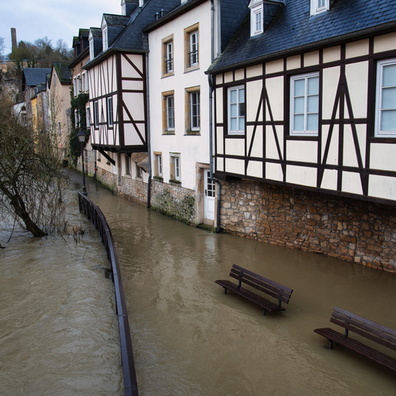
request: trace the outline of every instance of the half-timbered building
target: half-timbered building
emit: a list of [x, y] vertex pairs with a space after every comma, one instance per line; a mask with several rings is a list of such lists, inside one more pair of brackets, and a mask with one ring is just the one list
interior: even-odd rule
[[[88, 71], [84, 69], [90, 58], [89, 51], [89, 44], [88, 40], [91, 29], [80, 28], [77, 36], [73, 36], [73, 44], [74, 58], [69, 66], [72, 76], [72, 91], [71, 112], [70, 117], [72, 121], [70, 128], [71, 142], [74, 138], [74, 150], [73, 148], [73, 142], [70, 147], [71, 157], [77, 157], [78, 166], [82, 169], [82, 158], [80, 154], [84, 155], [85, 167], [88, 174], [96, 174], [96, 152], [92, 150], [89, 139], [87, 137], [85, 146], [81, 152], [81, 147], [78, 141], [77, 135], [80, 129], [89, 136], [90, 122], [90, 112], [88, 99], [89, 95], [89, 86]], [[82, 153], [77, 155], [78, 151]]]
[[151, 206], [176, 218], [189, 223], [215, 225], [216, 198], [210, 163], [211, 142], [210, 113], [210, 87], [205, 72], [232, 36], [234, 31], [248, 14], [248, 0], [211, 1], [207, 0], [178, 1], [178, 6], [171, 12], [166, 14], [160, 11], [155, 22], [146, 28], [150, 52], [148, 57], [150, 120], [150, 146], [152, 173]]
[[156, 14], [168, 12], [181, 3], [177, 0], [164, 2], [157, 0], [122, 0], [122, 15], [103, 14], [101, 28], [91, 28], [89, 38], [90, 60], [85, 67], [89, 72], [90, 102], [90, 131], [92, 148], [98, 152], [97, 161], [97, 176], [117, 191], [142, 202], [148, 203], [148, 185], [150, 173], [148, 155], [148, 115], [147, 92], [148, 81], [147, 70], [147, 61], [148, 47], [147, 36], [142, 29], [156, 20]]
[[209, 70], [215, 85], [215, 134], [214, 167], [215, 176], [221, 180], [221, 226], [231, 232], [271, 243], [318, 252], [375, 267], [396, 271], [395, 249], [396, 235], [396, 129], [396, 3], [385, 0], [252, 0], [249, 4], [250, 17], [243, 23], [233, 40]]

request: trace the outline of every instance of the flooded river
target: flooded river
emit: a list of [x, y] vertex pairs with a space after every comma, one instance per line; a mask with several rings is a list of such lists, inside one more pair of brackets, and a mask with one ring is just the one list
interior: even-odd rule
[[[312, 329], [328, 326], [332, 307], [340, 306], [396, 330], [396, 275], [367, 268], [318, 255], [274, 246], [222, 234], [215, 234], [188, 226], [125, 200], [94, 184], [89, 180], [88, 195], [103, 211], [111, 228], [117, 248], [128, 307], [139, 392], [143, 396], [307, 395], [396, 395], [396, 380], [394, 374], [341, 348], [329, 350], [325, 339], [314, 333]], [[7, 248], [0, 252], [2, 275], [0, 281], [0, 395], [122, 395], [119, 365], [119, 351], [112, 286], [100, 269], [108, 264], [94, 231], [82, 220], [87, 232], [78, 244], [71, 241], [58, 242], [53, 249], [51, 239], [39, 241], [29, 240], [24, 247]], [[217, 279], [226, 279], [234, 262], [295, 290], [285, 312], [264, 316], [259, 308], [232, 295], [225, 295], [222, 288], [213, 282]], [[69, 271], [78, 271], [83, 285], [68, 281]], [[78, 357], [85, 347], [88, 352], [77, 369]], [[37, 286], [38, 292], [28, 298], [29, 290]], [[56, 303], [53, 296], [59, 293], [60, 297]]]
[[[330, 326], [329, 319], [334, 306], [342, 307], [396, 330], [396, 275], [318, 255], [279, 247], [222, 234], [215, 234], [188, 226], [115, 196], [100, 188], [89, 187], [89, 196], [103, 211], [111, 227], [118, 252], [128, 308], [140, 395], [214, 395], [396, 395], [396, 379], [393, 373], [379, 367], [340, 348], [329, 350], [325, 339], [314, 333], [313, 328]], [[295, 290], [285, 312], [263, 316], [259, 308], [232, 295], [225, 295], [222, 288], [213, 282], [217, 279], [226, 279], [233, 263], [239, 264]]]
[[[123, 395], [123, 387], [117, 319], [115, 314], [113, 285], [110, 279], [105, 278], [103, 268], [108, 267], [106, 252], [94, 227], [78, 213], [77, 192], [69, 191], [67, 195], [69, 223], [82, 228], [86, 233], [77, 243], [72, 236], [61, 238], [32, 238], [26, 233], [1, 226], [0, 241], [5, 248], [0, 251], [0, 396], [69, 396], [74, 395], [91, 396]], [[6, 243], [12, 233], [12, 239]]]

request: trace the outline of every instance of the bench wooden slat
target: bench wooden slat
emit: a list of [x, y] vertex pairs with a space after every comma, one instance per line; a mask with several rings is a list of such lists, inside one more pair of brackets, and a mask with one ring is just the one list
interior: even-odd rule
[[356, 333], [373, 341], [390, 348], [396, 351], [396, 331], [395, 331], [384, 326], [368, 320], [358, 315], [351, 313], [340, 308], [335, 308], [330, 321], [338, 325]]
[[334, 342], [344, 346], [362, 355], [395, 371], [396, 371], [396, 359], [365, 344], [349, 336], [349, 332], [352, 332], [393, 350], [396, 350], [396, 331], [340, 308], [335, 307], [329, 321], [347, 330], [342, 334], [330, 328], [323, 328], [315, 329], [314, 332], [327, 338], [330, 342], [330, 348]]
[[389, 356], [358, 341], [344, 335], [330, 328], [319, 328], [314, 330], [314, 332], [338, 344], [348, 348], [366, 357], [390, 368], [391, 369], [396, 371], [396, 359]]
[[233, 265], [233, 268], [231, 269], [230, 276], [238, 280], [244, 279], [245, 283], [285, 303], [288, 303], [290, 299], [292, 293], [292, 289], [266, 278], [260, 275], [256, 274], [237, 265]]
[[284, 311], [285, 309], [277, 304], [265, 299], [265, 298], [261, 297], [254, 293], [242, 288], [239, 288], [239, 286], [233, 282], [226, 280], [218, 280], [214, 282], [227, 289], [241, 296], [258, 305], [267, 312]]
[[[280, 284], [239, 266], [234, 264], [232, 267], [229, 275], [238, 281], [238, 284], [234, 283], [229, 280], [216, 280], [215, 282], [224, 288], [226, 293], [229, 290], [257, 304], [266, 312], [281, 311], [286, 310], [281, 306], [282, 302], [287, 303], [289, 302], [293, 290]], [[252, 290], [247, 289], [245, 286], [246, 285], [267, 295], [276, 299], [278, 303], [273, 302], [268, 300], [264, 297], [257, 294]]]

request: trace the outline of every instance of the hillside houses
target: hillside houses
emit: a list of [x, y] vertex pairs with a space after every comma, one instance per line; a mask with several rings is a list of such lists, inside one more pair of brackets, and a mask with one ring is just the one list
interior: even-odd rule
[[104, 14], [97, 27], [81, 29], [74, 42], [76, 57], [72, 64], [74, 95], [88, 94], [83, 114], [73, 114], [74, 129], [84, 129], [90, 138], [85, 150], [90, 172], [118, 193], [193, 225], [206, 224], [215, 229], [262, 241], [324, 254], [385, 270], [396, 271], [395, 251], [396, 233], [396, 166], [394, 161], [396, 144], [396, 3], [385, 0], [160, 0], [122, 0], [120, 15]]

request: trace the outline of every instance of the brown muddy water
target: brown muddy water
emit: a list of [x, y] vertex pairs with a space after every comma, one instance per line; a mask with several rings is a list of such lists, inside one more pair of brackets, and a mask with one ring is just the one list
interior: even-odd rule
[[[27, 233], [0, 226], [0, 242], [5, 248], [0, 250], [0, 396], [63, 396], [82, 395], [90, 396], [123, 395], [123, 387], [117, 319], [115, 313], [113, 283], [105, 278], [103, 268], [108, 266], [107, 256], [96, 230], [78, 211], [77, 194], [74, 190], [67, 193], [69, 223], [85, 229], [84, 235], [78, 242], [73, 237], [57, 238], [51, 237], [38, 239], [30, 237]], [[12, 239], [6, 243], [12, 233]]]
[[[330, 325], [329, 319], [333, 306], [342, 307], [396, 330], [396, 275], [375, 270], [318, 255], [279, 247], [222, 234], [216, 234], [185, 225], [116, 196], [89, 180], [88, 195], [103, 211], [111, 228], [117, 248], [128, 307], [139, 392], [141, 396], [314, 395], [396, 395], [396, 379], [394, 374], [341, 348], [329, 350], [325, 339], [314, 333], [313, 329]], [[98, 245], [98, 238], [84, 219], [79, 219], [88, 231], [80, 243], [63, 242], [51, 250], [51, 240], [27, 241], [27, 249], [16, 246], [13, 255], [9, 246], [0, 253], [0, 266], [2, 273], [0, 280], [0, 395], [122, 395], [122, 380], [119, 367], [119, 349], [112, 285], [103, 275], [101, 268], [107, 266], [107, 261]], [[234, 262], [294, 289], [290, 302], [283, 313], [263, 316], [259, 308], [232, 295], [225, 295], [222, 288], [213, 282], [217, 279], [226, 279]], [[82, 284], [71, 281], [71, 273], [78, 274]], [[77, 366], [78, 357], [84, 349], [88, 351]], [[58, 291], [61, 296], [57, 303], [54, 297]], [[30, 289], [36, 289], [33, 297], [29, 297]], [[23, 305], [14, 301], [27, 300]]]
[[[117, 248], [128, 306], [138, 383], [140, 395], [203, 395], [207, 396], [240, 395], [396, 395], [396, 375], [341, 348], [329, 350], [325, 339], [313, 332], [314, 328], [331, 326], [329, 320], [333, 306], [339, 306], [396, 330], [396, 274], [386, 273], [319, 255], [283, 248], [223, 234], [215, 234], [188, 226], [115, 196], [99, 187], [89, 186], [88, 193], [91, 199], [101, 207], [111, 227]], [[284, 313], [263, 316], [258, 307], [231, 295], [225, 295], [222, 288], [213, 282], [217, 279], [226, 279], [234, 262], [294, 289], [292, 297]]]

